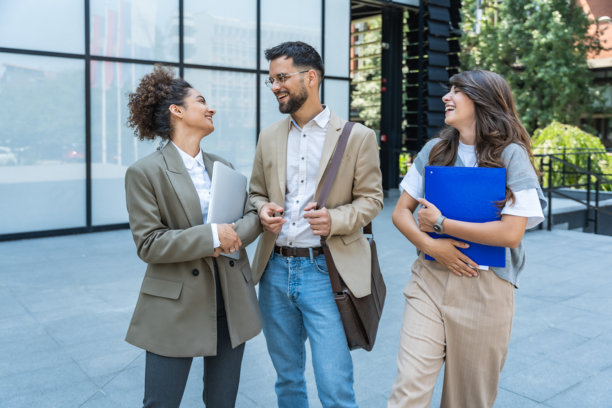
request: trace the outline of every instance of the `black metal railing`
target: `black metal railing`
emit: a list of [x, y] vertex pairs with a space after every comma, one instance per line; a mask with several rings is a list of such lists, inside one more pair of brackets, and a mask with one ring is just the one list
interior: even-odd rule
[[[612, 174], [604, 173], [597, 160], [605, 159], [608, 152], [602, 149], [584, 149], [576, 148], [572, 149], [562, 148], [555, 152], [548, 153], [534, 154], [535, 164], [540, 173], [540, 182], [544, 191], [548, 197], [547, 229], [551, 231], [552, 223], [552, 202], [553, 194], [560, 197], [566, 198], [585, 206], [585, 230], [589, 227], [589, 223], [593, 221], [593, 233], [598, 234], [599, 214], [604, 213], [612, 216], [612, 211], [600, 206], [600, 193], [604, 187], [608, 191], [612, 190]], [[568, 193], [566, 189], [585, 189], [585, 201]], [[592, 190], [594, 194], [594, 201], [591, 200]]]

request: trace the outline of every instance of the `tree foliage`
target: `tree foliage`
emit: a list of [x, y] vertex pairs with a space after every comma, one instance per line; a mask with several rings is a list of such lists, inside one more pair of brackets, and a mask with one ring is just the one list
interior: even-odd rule
[[598, 38], [599, 28], [595, 34], [589, 34], [589, 27], [591, 23], [576, 0], [482, 0], [482, 16], [478, 22], [476, 16], [476, 0], [463, 0], [462, 65], [464, 69], [480, 68], [494, 71], [506, 78], [513, 90], [521, 119], [529, 132], [546, 126], [554, 120], [577, 125], [581, 116], [590, 111], [599, 98], [592, 84], [592, 76], [587, 65], [587, 54], [592, 51], [598, 52], [603, 48]]
[[[584, 169], [590, 168], [592, 172], [602, 175], [600, 189], [612, 191], [612, 184], [602, 181], [612, 179], [612, 158], [606, 151], [604, 146], [599, 138], [583, 131], [577, 127], [566, 125], [555, 121], [546, 127], [535, 131], [532, 140], [534, 154], [552, 154], [567, 162]], [[587, 176], [558, 161], [554, 161], [552, 165], [553, 169], [551, 176], [552, 186], [575, 185], [585, 185], [587, 181]], [[544, 166], [542, 173], [544, 186], [548, 188], [548, 172]], [[591, 177], [591, 182], [594, 189], [595, 183], [595, 177]]]

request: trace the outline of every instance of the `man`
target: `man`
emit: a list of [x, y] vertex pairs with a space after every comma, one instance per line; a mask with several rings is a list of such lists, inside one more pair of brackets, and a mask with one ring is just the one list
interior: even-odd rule
[[321, 57], [313, 47], [301, 42], [286, 42], [265, 51], [266, 57], [270, 62], [268, 84], [278, 101], [280, 111], [290, 116], [262, 130], [259, 138], [250, 185], [250, 198], [257, 208], [264, 232], [258, 244], [253, 263], [254, 280], [259, 282], [259, 298], [268, 350], [277, 373], [276, 390], [279, 408], [305, 408], [309, 407], [304, 375], [305, 363], [305, 339], [309, 339], [318, 394], [323, 407], [357, 407], [353, 387], [353, 365], [339, 313], [334, 300], [324, 255], [321, 249], [320, 238], [325, 236], [341, 277], [358, 297], [370, 294], [370, 249], [361, 229], [379, 213], [383, 205], [383, 198], [377, 141], [373, 131], [357, 123], [352, 130], [334, 185], [324, 208], [316, 209], [316, 204], [331, 157], [345, 122], [320, 103], [319, 89], [324, 73]]

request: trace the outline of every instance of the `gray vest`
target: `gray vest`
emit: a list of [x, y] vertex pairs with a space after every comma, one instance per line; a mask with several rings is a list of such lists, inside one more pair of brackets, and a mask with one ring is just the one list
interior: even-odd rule
[[[540, 187], [537, 176], [532, 166], [527, 153], [520, 145], [513, 143], [506, 147], [502, 153], [502, 158], [507, 171], [507, 186], [514, 192], [534, 188], [537, 190], [539, 199], [543, 210], [547, 207], [547, 202]], [[494, 267], [491, 268], [497, 276], [511, 283], [518, 288], [519, 275], [523, 268], [525, 263], [525, 252], [522, 241], [517, 248], [506, 248], [506, 268]], [[436, 138], [426, 143], [419, 153], [414, 161], [413, 165], [422, 177], [424, 183], [424, 170], [428, 162], [431, 149], [442, 139]], [[454, 166], [463, 167], [464, 165], [458, 154]]]

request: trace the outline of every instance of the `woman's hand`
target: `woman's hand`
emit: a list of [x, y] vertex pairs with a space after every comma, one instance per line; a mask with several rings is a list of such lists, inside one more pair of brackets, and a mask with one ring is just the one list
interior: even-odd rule
[[419, 223], [419, 227], [421, 231], [426, 232], [434, 232], [433, 226], [441, 215], [442, 215], [439, 209], [434, 205], [423, 198], [419, 198], [417, 201], [422, 205], [417, 214], [417, 218]]
[[458, 276], [466, 276], [470, 277], [478, 275], [478, 265], [457, 248], [468, 248], [470, 244], [450, 238], [442, 238], [433, 240], [432, 240], [430, 247], [429, 247], [424, 250], [425, 252]]
[[217, 227], [218, 236], [221, 243], [220, 247], [223, 253], [233, 253], [240, 250], [242, 243], [240, 239], [234, 229], [234, 224], [218, 224]]

